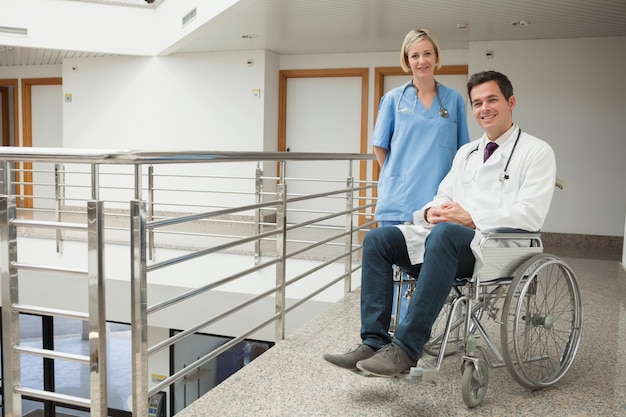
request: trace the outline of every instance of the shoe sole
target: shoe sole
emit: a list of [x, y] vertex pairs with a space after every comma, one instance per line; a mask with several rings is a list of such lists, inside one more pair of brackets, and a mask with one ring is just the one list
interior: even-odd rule
[[358, 371], [358, 369], [356, 367], [352, 368], [343, 367], [330, 361], [324, 359], [325, 362], [334, 366], [340, 369], [356, 372], [354, 371]]
[[358, 367], [357, 363], [357, 368], [358, 372], [365, 376], [371, 376], [389, 378], [404, 378], [406, 373], [406, 375], [408, 375], [410, 371], [410, 369], [393, 374], [390, 375], [380, 374], [374, 372]]

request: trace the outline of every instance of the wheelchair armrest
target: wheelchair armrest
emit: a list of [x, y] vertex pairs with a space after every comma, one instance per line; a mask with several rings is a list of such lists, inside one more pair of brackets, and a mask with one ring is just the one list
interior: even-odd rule
[[503, 239], [538, 239], [541, 235], [540, 231], [529, 231], [522, 229], [507, 227], [500, 227], [486, 230], [482, 232], [483, 240], [496, 239], [502, 238]]
[[498, 227], [496, 228], [484, 230], [483, 234], [504, 233], [525, 234], [530, 234], [539, 233], [539, 231], [534, 232], [532, 231], [528, 231], [523, 229], [508, 227]]
[[[501, 241], [505, 241], [518, 242], [515, 246], [519, 246], [542, 247], [541, 235], [540, 231], [532, 232], [521, 229], [506, 227], [501, 227], [487, 230], [482, 232], [482, 238], [479, 245], [483, 248], [486, 247], [488, 242]], [[519, 243], [528, 241], [528, 245]]]

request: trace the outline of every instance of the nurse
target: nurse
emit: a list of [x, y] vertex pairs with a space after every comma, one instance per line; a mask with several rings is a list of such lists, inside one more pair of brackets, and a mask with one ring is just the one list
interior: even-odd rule
[[381, 168], [378, 187], [378, 198], [375, 214], [380, 226], [390, 226], [411, 221], [413, 212], [432, 199], [440, 182], [449, 170], [457, 149], [469, 141], [464, 100], [458, 92], [437, 82], [434, 75], [435, 70], [441, 67], [441, 51], [433, 34], [428, 29], [410, 30], [405, 37], [401, 51], [401, 65], [404, 71], [412, 74], [412, 79], [405, 84], [390, 91], [381, 99], [372, 139], [373, 151]]

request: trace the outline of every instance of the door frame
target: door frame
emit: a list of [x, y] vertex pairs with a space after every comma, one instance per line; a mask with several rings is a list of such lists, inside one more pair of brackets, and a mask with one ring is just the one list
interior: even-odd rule
[[[287, 83], [290, 78], [318, 78], [341, 77], [360, 77], [361, 81], [361, 98], [360, 137], [359, 152], [366, 155], [368, 144], [368, 107], [369, 85], [369, 68], [337, 68], [333, 69], [316, 69], [294, 70], [279, 70], [279, 77], [278, 118], [278, 130], [277, 149], [279, 153], [287, 150], [286, 143], [287, 117]], [[363, 184], [367, 179], [367, 161], [359, 161], [359, 183]], [[365, 197], [367, 189], [366, 190], [359, 190], [359, 197]], [[359, 225], [365, 222], [364, 217], [359, 217]], [[280, 174], [280, 164], [277, 169]]]
[[340, 68], [338, 69], [320, 69], [298, 70], [279, 70], [278, 125], [278, 137], [277, 150], [281, 152], [286, 150], [286, 134], [287, 112], [287, 83], [290, 78], [318, 78], [341, 77], [361, 77], [361, 104], [360, 143], [359, 148], [361, 153], [367, 153], [367, 147], [368, 96], [369, 74], [369, 68]]
[[0, 86], [0, 96], [2, 104], [2, 146], [10, 146], [10, 131], [9, 118], [10, 120], [9, 111], [9, 88], [5, 86]]
[[[23, 139], [22, 146], [27, 147], [32, 147], [32, 87], [46, 85], [62, 85], [62, 77], [56, 77], [54, 78], [26, 78], [21, 80], [21, 84], [22, 90], [21, 94], [22, 100], [22, 131]], [[22, 167], [24, 187], [21, 200], [21, 206], [18, 201], [18, 206], [25, 208], [33, 208], [33, 182], [32, 163], [26, 161]], [[16, 183], [20, 183], [19, 179], [20, 169], [16, 173]], [[17, 196], [19, 194], [16, 189]]]
[[[13, 87], [13, 110], [14, 138], [14, 142], [16, 145], [20, 143], [19, 140], [19, 112], [18, 97], [19, 93], [18, 88], [18, 79], [0, 79], [0, 87], [2, 87], [4, 92], [5, 87], [7, 92], [9, 87]], [[8, 136], [8, 118], [9, 117], [5, 118], [5, 104], [10, 105], [8, 101], [8, 94], [5, 100], [5, 96], [3, 93], [3, 123], [7, 123], [3, 127], [3, 132], [6, 131]], [[6, 140], [3, 134], [2, 142], [2, 146], [10, 146], [10, 138], [8, 143], [4, 142]], [[8, 117], [8, 108], [6, 108], [6, 114]]]

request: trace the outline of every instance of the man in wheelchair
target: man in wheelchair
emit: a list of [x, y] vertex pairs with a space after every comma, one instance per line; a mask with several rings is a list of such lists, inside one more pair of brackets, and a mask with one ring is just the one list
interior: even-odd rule
[[[361, 344], [345, 353], [323, 355], [325, 360], [342, 368], [379, 376], [395, 376], [415, 366], [430, 335], [431, 329], [457, 277], [470, 277], [481, 264], [476, 259], [481, 232], [502, 227], [534, 231], [541, 229], [549, 209], [556, 179], [556, 162], [553, 150], [547, 143], [522, 131], [512, 120], [512, 111], [516, 103], [511, 83], [505, 75], [494, 71], [486, 71], [472, 75], [467, 85], [472, 110], [477, 122], [485, 131], [482, 138], [465, 145], [457, 152], [451, 170], [443, 180], [434, 199], [414, 214], [414, 224], [376, 228], [367, 233], [363, 244], [361, 298]], [[397, 265], [412, 275], [419, 275], [409, 308], [391, 336], [389, 331], [394, 294], [393, 265]]]

